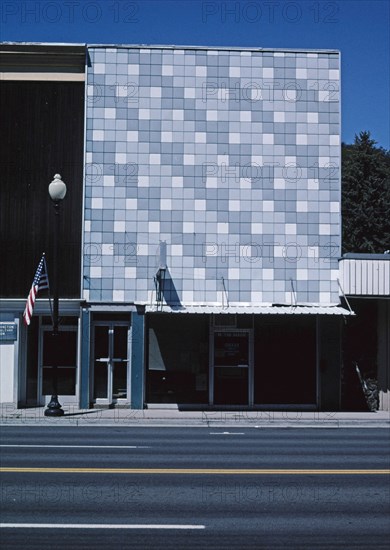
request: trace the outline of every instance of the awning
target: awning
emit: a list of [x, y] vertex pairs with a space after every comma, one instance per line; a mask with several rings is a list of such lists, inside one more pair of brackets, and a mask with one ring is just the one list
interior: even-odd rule
[[223, 307], [216, 305], [189, 305], [173, 306], [163, 305], [158, 308], [155, 306], [146, 306], [145, 313], [151, 313], [155, 312], [162, 313], [212, 314], [245, 314], [268, 315], [338, 315], [346, 316], [355, 315], [354, 312], [344, 308], [340, 305], [331, 305], [327, 306], [326, 305], [293, 305], [295, 306], [286, 305], [231, 305]]

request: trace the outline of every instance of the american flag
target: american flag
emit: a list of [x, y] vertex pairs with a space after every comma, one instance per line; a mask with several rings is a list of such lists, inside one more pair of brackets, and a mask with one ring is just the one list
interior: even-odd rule
[[26, 306], [23, 315], [25, 325], [29, 325], [32, 317], [37, 293], [41, 290], [49, 288], [49, 284], [46, 264], [45, 255], [43, 254], [36, 271], [30, 291], [27, 300]]

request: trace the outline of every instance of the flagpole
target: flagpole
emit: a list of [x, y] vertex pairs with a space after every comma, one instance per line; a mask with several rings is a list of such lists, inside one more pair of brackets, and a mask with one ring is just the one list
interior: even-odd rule
[[47, 281], [48, 287], [47, 289], [48, 293], [49, 305], [51, 316], [52, 324], [52, 326], [54, 321], [53, 318], [53, 311], [51, 298], [50, 287], [50, 278], [49, 280], [47, 265], [45, 253], [43, 253], [44, 261], [45, 272], [47, 276]]

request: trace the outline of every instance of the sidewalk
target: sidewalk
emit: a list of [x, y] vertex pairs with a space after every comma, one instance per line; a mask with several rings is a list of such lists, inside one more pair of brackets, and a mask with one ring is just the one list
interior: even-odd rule
[[176, 427], [212, 427], [221, 429], [250, 427], [255, 428], [301, 428], [305, 427], [318, 428], [390, 428], [390, 411], [362, 412], [270, 411], [214, 411], [210, 410], [188, 411], [171, 408], [136, 410], [123, 408], [109, 409], [96, 409], [80, 410], [73, 405], [67, 406], [63, 404], [64, 416], [51, 418], [44, 416], [44, 407], [24, 409], [17, 409], [13, 404], [5, 404], [0, 407], [0, 425], [43, 426], [109, 426]]

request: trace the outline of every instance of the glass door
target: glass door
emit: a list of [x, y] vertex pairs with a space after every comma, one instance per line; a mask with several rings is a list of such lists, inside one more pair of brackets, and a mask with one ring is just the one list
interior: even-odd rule
[[251, 330], [217, 330], [212, 333], [212, 363], [210, 371], [211, 377], [210, 383], [211, 391], [211, 404], [218, 405], [241, 405], [245, 406], [252, 405], [252, 345]]
[[94, 354], [93, 363], [94, 367], [93, 372], [93, 399], [96, 404], [105, 405], [126, 404], [128, 396], [128, 338], [129, 328], [128, 324], [113, 322], [94, 324]]

